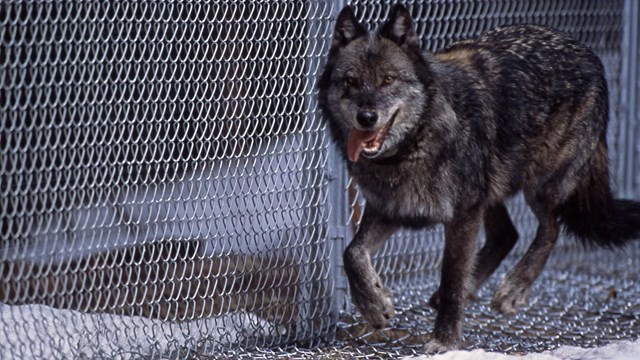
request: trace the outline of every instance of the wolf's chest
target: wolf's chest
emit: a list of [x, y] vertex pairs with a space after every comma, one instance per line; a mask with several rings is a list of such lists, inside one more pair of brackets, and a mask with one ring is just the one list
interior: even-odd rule
[[431, 178], [414, 173], [397, 172], [399, 173], [359, 174], [354, 176], [367, 202], [367, 206], [372, 206], [390, 218], [420, 220], [430, 223], [437, 222], [443, 222], [453, 217], [454, 207], [454, 200], [446, 185], [435, 182]]

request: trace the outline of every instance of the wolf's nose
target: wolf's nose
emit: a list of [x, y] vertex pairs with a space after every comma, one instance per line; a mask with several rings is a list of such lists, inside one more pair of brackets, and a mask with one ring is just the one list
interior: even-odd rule
[[357, 115], [357, 120], [360, 125], [364, 127], [368, 127], [373, 126], [376, 122], [378, 118], [377, 114], [375, 112], [367, 111], [362, 111], [364, 112], [359, 112]]

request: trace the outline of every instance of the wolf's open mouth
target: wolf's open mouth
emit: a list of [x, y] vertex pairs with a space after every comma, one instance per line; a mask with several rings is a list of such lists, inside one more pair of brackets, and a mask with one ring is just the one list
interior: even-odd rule
[[399, 111], [400, 110], [396, 110], [386, 125], [380, 129], [368, 131], [356, 129], [350, 129], [348, 137], [347, 150], [349, 159], [354, 162], [358, 160], [360, 153], [363, 152], [365, 156], [371, 158], [377, 156], [383, 144], [387, 137]]

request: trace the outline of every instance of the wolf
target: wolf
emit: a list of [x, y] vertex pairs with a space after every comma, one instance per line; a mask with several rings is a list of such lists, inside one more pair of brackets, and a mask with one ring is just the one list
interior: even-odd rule
[[[543, 268], [562, 229], [587, 243], [609, 247], [621, 246], [640, 236], [640, 202], [613, 198], [609, 177], [606, 135], [608, 119], [608, 92], [603, 66], [596, 53], [566, 34], [541, 26], [523, 25], [500, 27], [433, 53], [422, 51], [410, 14], [402, 5], [392, 7], [388, 20], [372, 33], [359, 24], [351, 7], [344, 7], [337, 17], [330, 49], [318, 83], [319, 105], [331, 136], [367, 202], [359, 229], [344, 252], [344, 267], [350, 286], [352, 300], [367, 321], [375, 328], [383, 327], [395, 313], [391, 298], [371, 264], [371, 254], [400, 227], [421, 228], [443, 223], [445, 236], [440, 285], [428, 302], [438, 310], [431, 338], [425, 346], [427, 352], [442, 352], [459, 347], [465, 302], [488, 278], [517, 242], [518, 234], [503, 203], [520, 191], [539, 222], [536, 235], [525, 255], [500, 283], [490, 305], [499, 313], [513, 313], [528, 301], [531, 287]], [[482, 226], [487, 236], [483, 247], [476, 253], [475, 240]]]

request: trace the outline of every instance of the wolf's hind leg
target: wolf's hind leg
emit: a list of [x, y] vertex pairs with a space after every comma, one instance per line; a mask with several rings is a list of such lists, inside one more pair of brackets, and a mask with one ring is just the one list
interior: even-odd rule
[[[522, 188], [527, 202], [538, 220], [539, 224], [535, 238], [520, 262], [508, 273], [499, 286], [492, 300], [492, 308], [502, 313], [515, 313], [518, 307], [527, 303], [531, 286], [542, 270], [558, 238], [559, 230], [558, 210], [574, 192], [579, 183], [591, 170], [589, 161], [593, 157], [599, 143], [604, 142], [608, 111], [606, 87], [603, 78], [598, 77], [590, 87], [586, 88], [582, 98], [559, 103], [555, 112], [549, 115], [544, 126], [536, 137], [529, 139], [528, 147], [532, 157], [524, 168], [522, 175], [523, 181]], [[606, 145], [602, 154], [606, 160]], [[606, 174], [607, 165], [601, 167]]]
[[486, 241], [484, 245], [478, 253], [474, 272], [475, 290], [479, 289], [482, 284], [491, 276], [498, 267], [502, 261], [514, 247], [518, 239], [518, 233], [509, 216], [509, 214], [504, 204], [498, 204], [488, 209], [484, 218], [484, 225], [486, 236]]
[[[484, 225], [486, 237], [485, 243], [476, 257], [476, 263], [474, 268], [472, 292], [467, 295], [473, 297], [475, 290], [479, 289], [481, 286], [497, 268], [503, 260], [513, 248], [518, 239], [518, 232], [510, 219], [508, 211], [503, 203], [488, 208], [484, 216]], [[439, 289], [429, 298], [429, 305], [436, 309], [439, 307]]]
[[378, 216], [370, 207], [366, 205], [360, 227], [353, 240], [345, 250], [343, 258], [344, 267], [350, 286], [352, 300], [363, 316], [374, 328], [382, 328], [394, 316], [395, 312], [389, 291], [384, 287], [381, 279], [373, 267], [371, 261], [371, 254], [396, 231], [397, 226]]
[[531, 286], [542, 270], [557, 240], [559, 232], [559, 225], [552, 207], [541, 203], [530, 203], [531, 207], [539, 222], [539, 224], [536, 235], [528, 250], [523, 257], [518, 263], [505, 277], [500, 284], [493, 298], [491, 305], [492, 309], [501, 313], [515, 313], [519, 307], [527, 304], [529, 297]]

